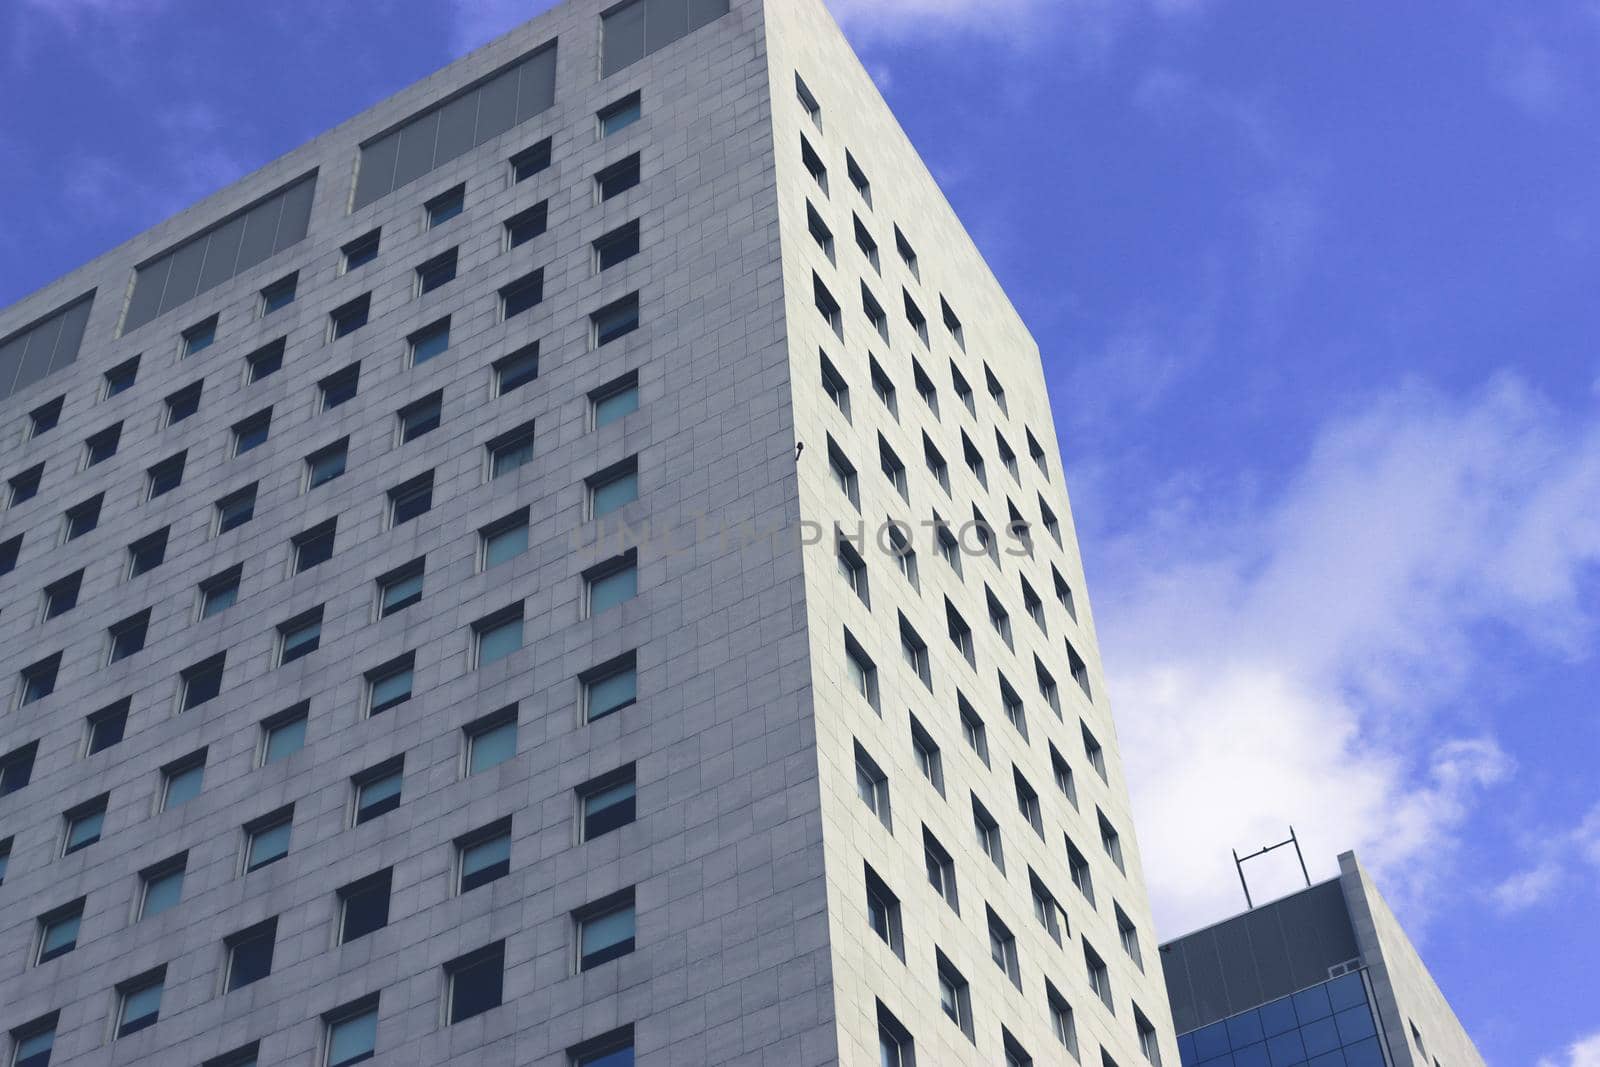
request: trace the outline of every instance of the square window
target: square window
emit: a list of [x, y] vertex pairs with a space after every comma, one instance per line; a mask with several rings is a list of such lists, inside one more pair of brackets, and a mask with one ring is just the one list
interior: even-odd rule
[[147, 470], [148, 488], [147, 499], [155, 499], [178, 487], [182, 481], [185, 463], [186, 453], [180, 451], [177, 455], [167, 458]]
[[464, 1021], [502, 1004], [504, 972], [504, 942], [497, 943], [445, 964], [448, 983], [448, 1023], [453, 1024]]
[[631, 457], [590, 477], [587, 481], [588, 511], [589, 519], [598, 519], [622, 508], [638, 499], [637, 457]]
[[414, 654], [408, 654], [368, 674], [369, 704], [369, 716], [378, 715], [410, 699], [412, 692]]
[[203, 786], [207, 750], [201, 750], [172, 763], [162, 769], [161, 811], [165, 812], [182, 805], [200, 794]]
[[375, 997], [354, 1006], [342, 1009], [323, 1018], [327, 1029], [325, 1067], [343, 1067], [374, 1058], [375, 1053], [378, 1019], [378, 1004]]
[[458, 892], [462, 894], [506, 876], [510, 868], [511, 824], [509, 817], [457, 840], [459, 861]]
[[284, 858], [289, 852], [292, 828], [293, 810], [292, 806], [253, 822], [245, 827], [246, 838], [245, 873], [253, 872]]
[[292, 541], [294, 566], [294, 573], [302, 573], [330, 559], [334, 550], [337, 526], [337, 519], [331, 519], [294, 537]]
[[481, 529], [479, 533], [481, 547], [480, 552], [481, 569], [486, 570], [505, 562], [526, 551], [528, 544], [528, 513], [525, 508]]
[[580, 816], [580, 841], [590, 841], [634, 822], [636, 818], [636, 796], [635, 765], [631, 764], [577, 786]]
[[260, 763], [265, 766], [288, 758], [303, 749], [308, 721], [309, 703], [303, 702], [262, 722], [262, 743]]
[[137, 979], [118, 987], [119, 1000], [116, 1037], [124, 1037], [155, 1024], [158, 1020], [164, 985], [164, 968], [157, 972]]
[[88, 734], [86, 755], [91, 756], [120, 743], [125, 733], [127, 716], [131, 706], [131, 698], [125, 698], [88, 716]]
[[114, 663], [130, 657], [143, 650], [145, 646], [151, 609], [146, 609], [109, 627], [110, 645], [109, 662]]
[[75, 607], [78, 601], [83, 571], [80, 570], [45, 587], [43, 592], [45, 604], [43, 618], [47, 621], [63, 614]]
[[457, 273], [458, 249], [452, 248], [431, 258], [418, 266], [415, 270], [415, 288], [418, 296], [424, 295], [440, 288], [456, 278]]
[[62, 855], [68, 855], [81, 850], [99, 841], [101, 837], [107, 805], [107, 797], [103, 795], [65, 813], [66, 830]]
[[501, 319], [509, 319], [538, 305], [543, 300], [543, 272], [542, 268], [512, 282], [499, 291]]
[[416, 401], [402, 408], [397, 414], [399, 430], [399, 443], [403, 445], [411, 442], [439, 427], [441, 421], [442, 401], [442, 392], [435, 392]]
[[469, 776], [492, 768], [513, 758], [516, 754], [517, 740], [516, 708], [513, 706], [470, 724], [465, 728], [466, 756], [466, 772]]
[[634, 293], [605, 306], [591, 315], [591, 334], [593, 347], [599, 347], [618, 339], [636, 330], [640, 323], [638, 294]]
[[129, 564], [128, 578], [135, 578], [154, 569], [163, 562], [169, 534], [169, 527], [164, 527], [130, 544], [128, 548]]
[[319, 383], [322, 411], [326, 412], [332, 410], [353, 399], [357, 394], [359, 380], [360, 364], [356, 363], [340, 371], [323, 379]]
[[89, 533], [97, 528], [104, 494], [97, 494], [88, 500], [67, 510], [65, 514], [65, 540], [72, 541]]
[[78, 927], [83, 920], [83, 901], [76, 901], [38, 918], [38, 958], [33, 963], [47, 963], [65, 955], [78, 947]]
[[595, 272], [600, 273], [629, 259], [638, 254], [641, 246], [639, 220], [634, 220], [599, 237], [592, 244]]
[[183, 853], [141, 872], [141, 886], [138, 916], [140, 920], [153, 918], [177, 906], [181, 901], [183, 884], [186, 871], [187, 853]]
[[592, 722], [632, 705], [637, 699], [636, 656], [631, 652], [585, 672], [580, 681], [582, 686], [585, 721]]
[[552, 160], [552, 139], [548, 137], [510, 157], [514, 183], [521, 182], [548, 168]]
[[247, 370], [247, 383], [253, 384], [262, 380], [281, 369], [286, 347], [284, 339], [280, 338], [247, 355], [245, 359]]
[[314, 489], [342, 475], [346, 469], [348, 448], [348, 437], [309, 455], [306, 460], [307, 480], [307, 491]]
[[433, 487], [433, 473], [430, 471], [420, 477], [412, 479], [390, 490], [388, 494], [390, 526], [395, 528], [431, 510]]
[[64, 397], [58, 396], [34, 409], [30, 413], [30, 439], [36, 438], [52, 429], [58, 424], [60, 415], [64, 404]]
[[206, 619], [218, 614], [230, 607], [237, 601], [239, 586], [243, 565], [232, 568], [200, 583], [201, 602], [200, 619]]
[[271, 974], [276, 934], [276, 919], [274, 918], [232, 936], [225, 940], [228, 955], [224, 991], [231, 992], [249, 985]]
[[61, 655], [59, 652], [24, 668], [20, 671], [22, 689], [21, 696], [21, 704], [26, 705], [50, 696], [55, 688]]
[[512, 608], [499, 612], [474, 624], [474, 666], [482, 668], [510, 655], [522, 647], [523, 633], [523, 606], [519, 603]]
[[639, 121], [642, 116], [642, 104], [640, 92], [635, 92], [605, 107], [596, 114], [601, 138], [610, 136]]
[[1034, 1060], [1011, 1034], [1002, 1026], [1002, 1042], [1005, 1055], [1005, 1067], [1033, 1067]]
[[866, 906], [869, 927], [896, 955], [904, 959], [903, 935], [901, 925], [901, 911], [899, 899], [870, 866], [865, 865], [865, 880]]
[[131, 359], [105, 372], [103, 396], [108, 399], [131, 388], [135, 384], [141, 358], [136, 356]]
[[591, 421], [592, 429], [599, 429], [638, 410], [639, 404], [637, 377], [635, 371], [630, 373], [590, 393]]
[[252, 484], [219, 500], [216, 505], [218, 535], [224, 534], [248, 522], [253, 516], [257, 486]]
[[[9, 482], [9, 507], [14, 507], [36, 496], [42, 479], [44, 465], [40, 464], [11, 478]], [[94, 462], [95, 446], [91, 437], [89, 446], [90, 466]], [[113, 440], [112, 450], [114, 453], [115, 445]]]
[[225, 664], [225, 654], [218, 654], [181, 672], [182, 692], [182, 711], [188, 711], [219, 695]]
[[507, 252], [535, 239], [547, 231], [548, 201], [542, 201], [529, 208], [523, 210], [506, 219], [504, 226], [504, 246]]
[[329, 341], [335, 341], [350, 335], [365, 326], [369, 320], [371, 297], [368, 292], [333, 310], [329, 315], [328, 337]]
[[0, 758], [0, 796], [9, 795], [25, 787], [30, 781], [38, 744], [35, 740]]
[[398, 808], [402, 800], [403, 786], [403, 757], [397, 757], [357, 775], [353, 780], [355, 802], [353, 824], [360, 825]]
[[218, 317], [214, 315], [206, 320], [191, 327], [183, 332], [182, 354], [186, 359], [211, 346], [215, 341]]
[[379, 254], [381, 234], [381, 230], [375, 230], [344, 245], [341, 250], [343, 266], [342, 273], [347, 273], [375, 260]]
[[465, 193], [464, 185], [459, 185], [442, 193], [426, 202], [425, 207], [427, 223], [430, 228], [437, 226], [459, 215], [464, 211]]
[[631, 551], [592, 568], [584, 574], [584, 602], [587, 617], [591, 618], [635, 596], [638, 589], [637, 568], [634, 555]]
[[536, 379], [539, 372], [539, 343], [535, 341], [496, 361], [494, 365], [495, 395], [502, 396]]
[[297, 293], [298, 273], [293, 273], [263, 288], [261, 292], [261, 313], [263, 317], [279, 310], [294, 302]]
[[487, 445], [489, 479], [495, 479], [511, 473], [531, 462], [534, 455], [534, 424], [529, 422], [491, 440]]
[[419, 366], [443, 354], [449, 349], [451, 319], [446, 317], [415, 332], [408, 337], [408, 348], [412, 367]]
[[385, 927], [388, 923], [392, 880], [392, 867], [338, 889], [340, 909], [339, 944], [347, 944]]
[[636, 920], [633, 888], [629, 888], [579, 910], [574, 915], [578, 931], [578, 971], [586, 971], [633, 952], [635, 948]]
[[422, 598], [425, 567], [425, 559], [418, 559], [379, 578], [379, 618], [385, 618], [420, 602]]
[[613, 198], [638, 185], [641, 179], [640, 154], [636, 153], [606, 167], [594, 175], [598, 202], [602, 202]]

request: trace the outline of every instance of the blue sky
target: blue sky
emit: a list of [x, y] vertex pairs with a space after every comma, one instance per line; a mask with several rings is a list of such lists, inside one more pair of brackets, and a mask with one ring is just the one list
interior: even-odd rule
[[[1297, 826], [1319, 877], [1350, 847], [1372, 866], [1479, 1045], [1495, 1064], [1600, 1065], [1599, 928], [1593, 917], [1600, 884], [1600, 665], [1594, 654], [1600, 547], [1600, 205], [1600, 5], [1592, 1], [1278, 4], [1204, 0], [834, 0], [858, 50], [1041, 343], [1159, 921], [1170, 936], [1239, 908], [1228, 848], [1252, 849]], [[234, 5], [191, 0], [12, 0], [0, 12], [0, 200], [0, 305], [7, 304], [546, 7], [544, 1], [382, 0]], [[1266, 860], [1255, 874], [1262, 893], [1289, 888], [1289, 870]]]

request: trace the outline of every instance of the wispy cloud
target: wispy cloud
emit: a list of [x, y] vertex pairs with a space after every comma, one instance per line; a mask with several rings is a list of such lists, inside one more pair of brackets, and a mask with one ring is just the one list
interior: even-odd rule
[[1566, 1048], [1564, 1056], [1556, 1059], [1542, 1058], [1538, 1063], [1538, 1067], [1600, 1067], [1600, 1030], [1574, 1041]]
[[1508, 913], [1525, 911], [1550, 902], [1572, 888], [1590, 894], [1600, 877], [1600, 802], [1596, 802], [1574, 826], [1554, 828], [1541, 827], [1528, 848], [1529, 863], [1490, 889], [1490, 898], [1499, 909]]
[[1555, 656], [1574, 648], [1592, 625], [1575, 596], [1579, 572], [1600, 557], [1600, 425], [1564, 423], [1550, 404], [1515, 379], [1504, 377], [1464, 400], [1412, 385], [1331, 419], [1281, 490], [1264, 492], [1251, 482], [1176, 485], [1143, 526], [1105, 545], [1096, 588], [1115, 592], [1097, 611], [1152, 890], [1164, 934], [1199, 925], [1239, 908], [1228, 849], [1257, 847], [1296, 825], [1319, 874], [1332, 874], [1331, 857], [1345, 848], [1358, 849], [1399, 907], [1413, 911], [1451, 867], [1460, 831], [1483, 795], [1515, 772], [1488, 724], [1460, 697], [1481, 680], [1483, 625], [1515, 628]]

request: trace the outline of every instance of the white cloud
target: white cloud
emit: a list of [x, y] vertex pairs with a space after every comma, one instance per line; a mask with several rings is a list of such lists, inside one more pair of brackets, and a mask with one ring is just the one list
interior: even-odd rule
[[[1575, 825], [1561, 828], [1539, 827], [1532, 836], [1527, 850], [1531, 855], [1529, 865], [1511, 875], [1490, 889], [1490, 898], [1497, 908], [1508, 913], [1524, 911], [1549, 902], [1567, 890], [1575, 888], [1590, 894], [1600, 875], [1600, 803], [1595, 803]], [[1585, 871], [1586, 864], [1596, 869]]]
[[1538, 1067], [1600, 1067], [1600, 1030], [1572, 1043], [1565, 1051], [1565, 1059], [1542, 1058], [1538, 1063]]
[[[1577, 647], [1590, 622], [1576, 605], [1576, 572], [1600, 557], [1600, 426], [1575, 426], [1517, 381], [1506, 377], [1463, 400], [1411, 385], [1330, 419], [1294, 475], [1277, 491], [1192, 480], [1176, 485], [1139, 530], [1105, 544], [1098, 616], [1150, 883], [1164, 937], [1222, 918], [1242, 906], [1228, 850], [1250, 851], [1297, 828], [1316, 877], [1332, 875], [1336, 853], [1354, 847], [1399, 908], [1417, 911], [1429, 888], [1447, 875], [1460, 831], [1482, 795], [1514, 771], [1473, 701], [1480, 668], [1493, 662], [1483, 624], [1517, 628], [1555, 654]], [[1293, 886], [1271, 879], [1256, 899]]]

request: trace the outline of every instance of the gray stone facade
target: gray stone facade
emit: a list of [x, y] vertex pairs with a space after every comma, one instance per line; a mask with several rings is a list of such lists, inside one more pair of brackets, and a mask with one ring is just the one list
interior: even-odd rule
[[[629, 1027], [643, 1064], [879, 1064], [880, 1008], [899, 1023], [922, 1064], [996, 1064], [1024, 1049], [1034, 1063], [1177, 1061], [1136, 844], [1037, 348], [819, 0], [734, 0], [728, 13], [600, 79], [601, 1], [572, 0], [1, 312], [0, 341], [93, 291], [81, 352], [0, 403], [0, 478], [40, 481], [0, 511], [0, 545], [22, 538], [14, 567], [0, 577], [0, 675], [7, 683], [0, 751], [25, 783], [0, 798], [0, 1055], [20, 1058], [48, 1031], [53, 1065], [193, 1064], [252, 1048], [261, 1064], [323, 1065], [330, 1056], [329, 1013], [376, 996], [376, 1062], [565, 1065], [582, 1042]], [[555, 40], [556, 103], [351, 212], [359, 148]], [[306, 236], [124, 333], [135, 271], [315, 170]], [[586, 905], [633, 890], [635, 949], [581, 970], [578, 919]], [[634, 764], [637, 820], [584, 843], [579, 785]], [[451, 1023], [450, 963], [503, 943], [502, 1004]], [[387, 925], [340, 946], [340, 887], [391, 869]], [[509, 874], [462, 893], [458, 839], [509, 817]], [[637, 540], [637, 594], [592, 614], [585, 574], [617, 551], [626, 526]], [[230, 936], [275, 918], [270, 974], [230, 992]], [[589, 722], [584, 679], [632, 652], [637, 700]], [[469, 726], [514, 706], [515, 756], [471, 774]], [[388, 760], [404, 762], [399, 807], [356, 824], [356, 781]], [[925, 521], [967, 524], [977, 512], [997, 529], [998, 548], [941, 559]], [[287, 856], [246, 872], [247, 826], [293, 806]], [[142, 871], [184, 854], [180, 906], [141, 919]], [[638, 499], [594, 521], [589, 478], [633, 460]], [[870, 607], [841, 576], [832, 529], [860, 522]], [[410, 655], [411, 699], [370, 715], [372, 672]], [[866, 867], [899, 899], [897, 951], [868, 925]], [[269, 762], [263, 723], [307, 701], [304, 746]], [[165, 968], [157, 1022], [120, 1028], [131, 982]], [[383, 618], [380, 578], [423, 559], [422, 600]], [[526, 509], [527, 549], [486, 566], [483, 528]], [[916, 584], [872, 541], [886, 518], [912, 523]], [[521, 605], [517, 648], [481, 666], [482, 622]], [[928, 884], [924, 834], [949, 851], [959, 888], [959, 914]], [[940, 1011], [939, 957], [967, 980], [970, 1036]], [[594, 392], [636, 373], [637, 410], [595, 427]], [[184, 711], [185, 670], [225, 654], [220, 693]], [[599, 344], [592, 315], [637, 293], [638, 329]], [[600, 271], [593, 241], [638, 219], [639, 253]], [[38, 963], [48, 920], [83, 901], [72, 949]], [[501, 394], [494, 365], [538, 341], [538, 377]], [[199, 795], [166, 805], [166, 768], [204, 752]], [[297, 574], [296, 536], [335, 521], [333, 556]], [[858, 790], [857, 746], [887, 780], [889, 815], [870, 812]], [[432, 473], [431, 507], [397, 525], [390, 491]], [[128, 701], [122, 739], [91, 754], [89, 716]], [[70, 814], [104, 798], [99, 840], [67, 853]], [[875, 663], [876, 710], [851, 685], [845, 633]], [[494, 446], [532, 422], [532, 459], [496, 475]], [[596, 174], [637, 152], [639, 185], [602, 200]], [[308, 457], [347, 439], [344, 473], [308, 489]], [[438, 427], [403, 441], [401, 411], [438, 393]], [[201, 585], [239, 567], [237, 602], [208, 616]], [[542, 299], [507, 317], [501, 291], [542, 268]], [[449, 350], [419, 364], [409, 339], [447, 315]], [[942, 793], [919, 770], [910, 718], [939, 746]], [[990, 959], [990, 914], [1014, 934], [1015, 982]], [[637, 90], [642, 117], [603, 137], [598, 112]], [[161, 563], [131, 578], [129, 546], [166, 528]], [[356, 396], [327, 411], [320, 382], [359, 363]], [[1030, 883], [1046, 886], [1065, 912], [1056, 940], [1036, 916]], [[456, 277], [419, 296], [418, 268], [455, 249]], [[543, 202], [545, 231], [510, 248], [505, 223]], [[182, 484], [150, 500], [147, 471], [182, 453]], [[517, 182], [509, 159], [549, 137], [551, 164]], [[366, 295], [367, 324], [334, 340], [330, 314]], [[222, 533], [217, 505], [254, 486], [253, 514]], [[239, 423], [271, 409], [267, 440], [236, 456]], [[321, 610], [318, 646], [287, 663], [299, 620]], [[993, 815], [1005, 867], [982, 852], [973, 804]], [[1073, 1054], [1053, 1027], [1046, 982], [1072, 1010]], [[460, 185], [465, 210], [431, 227], [425, 205]], [[901, 620], [926, 643], [924, 681], [901, 656]], [[380, 230], [378, 257], [347, 271], [341, 248]], [[98, 525], [68, 540], [66, 512], [99, 497]], [[282, 339], [282, 368], [252, 381], [247, 358]], [[986, 757], [964, 743], [960, 703], [984, 723]], [[267, 313], [262, 291], [295, 272], [294, 301]], [[1090, 989], [1085, 946], [1104, 959], [1109, 1008]], [[117, 646], [118, 624], [149, 609], [143, 644]], [[1032, 555], [1012, 554], [1011, 508], [1032, 526]], [[86, 442], [116, 425], [115, 454], [88, 466]], [[185, 356], [185, 331], [214, 317], [215, 343]], [[168, 400], [202, 382], [198, 410], [173, 422]], [[105, 373], [138, 356], [134, 383], [110, 396]], [[829, 470], [835, 455], [856, 468], [852, 505]], [[1069, 839], [1093, 881], [1092, 905], [1069, 871]], [[802, 136], [828, 171], [826, 193], [802, 161]], [[1001, 679], [1021, 698], [1025, 734], [1006, 715]], [[831, 255], [809, 233], [807, 203], [833, 235]], [[815, 309], [819, 281], [841, 306], [832, 324]], [[883, 445], [905, 465], [903, 490], [882, 471]], [[874, 394], [873, 361], [893, 384], [893, 411]], [[863, 283], [886, 312], [881, 332], [863, 312]], [[879, 249], [873, 265], [853, 236], [857, 216]], [[59, 418], [38, 433], [33, 416], [59, 398]], [[75, 604], [49, 595], [81, 570]], [[950, 610], [971, 628], [963, 649], [950, 637]], [[917, 372], [934, 385], [937, 412], [918, 395]], [[929, 448], [945, 457], [947, 486], [928, 467]]]

